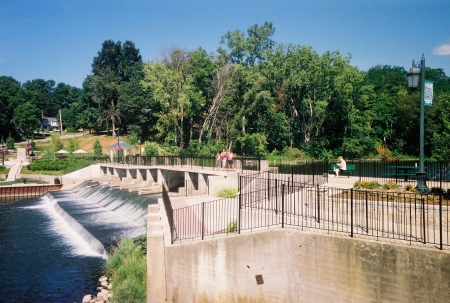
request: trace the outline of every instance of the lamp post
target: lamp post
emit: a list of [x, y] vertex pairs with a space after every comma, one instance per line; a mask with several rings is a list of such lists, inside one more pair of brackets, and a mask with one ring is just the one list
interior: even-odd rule
[[139, 155], [142, 156], [142, 151], [141, 142], [141, 138], [139, 138], [138, 141], [138, 143], [140, 147], [139, 151], [140, 151]]
[[5, 152], [4, 145], [4, 141], [3, 134], [1, 140], [2, 156], [2, 164], [4, 167], [4, 158]]
[[120, 146], [120, 142], [119, 138], [120, 132], [118, 128], [117, 130], [117, 134], [118, 142], [117, 151], [118, 161], [116, 162], [120, 163], [119, 156]]
[[420, 65], [415, 65], [414, 59], [412, 63], [412, 67], [407, 74], [408, 80], [408, 84], [409, 88], [414, 89], [418, 88], [419, 76], [420, 75], [421, 88], [420, 95], [420, 140], [419, 163], [419, 170], [416, 172], [417, 180], [416, 190], [422, 193], [428, 193], [429, 190], [426, 184], [426, 174], [424, 164], [424, 114], [425, 92], [425, 58], [423, 54], [422, 56]]

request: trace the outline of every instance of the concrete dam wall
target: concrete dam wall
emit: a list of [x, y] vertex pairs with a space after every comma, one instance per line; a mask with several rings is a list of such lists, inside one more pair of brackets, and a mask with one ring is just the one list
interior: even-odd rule
[[163, 232], [149, 232], [149, 243], [153, 244], [149, 249], [148, 267], [149, 269], [148, 302], [159, 302], [157, 295], [166, 296], [167, 302], [344, 302], [450, 302], [450, 252], [438, 249], [372, 241], [318, 233], [311, 233], [289, 229], [275, 229], [200, 241], [164, 246]]

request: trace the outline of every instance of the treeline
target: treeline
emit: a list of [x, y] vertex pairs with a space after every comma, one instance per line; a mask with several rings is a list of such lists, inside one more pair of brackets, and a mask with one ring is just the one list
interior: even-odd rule
[[[343, 56], [338, 52], [319, 54], [309, 46], [277, 44], [272, 38], [275, 30], [271, 23], [251, 26], [245, 33], [238, 30], [228, 32], [222, 37], [221, 45], [215, 53], [208, 53], [201, 48], [191, 51], [174, 49], [161, 59], [145, 63], [133, 42], [105, 41], [93, 61], [92, 74], [88, 75], [81, 88], [39, 79], [21, 84], [11, 77], [0, 77], [0, 127], [2, 136], [8, 136], [10, 132], [26, 134], [39, 128], [41, 114], [57, 117], [60, 109], [64, 127], [116, 131], [138, 140], [156, 142], [177, 151], [184, 150], [195, 152], [219, 147], [230, 148], [239, 154], [260, 156], [294, 150], [318, 158], [342, 155], [348, 158], [400, 155], [418, 156], [419, 146], [419, 112], [420, 90], [412, 91], [407, 86], [406, 69], [387, 65], [373, 67], [365, 72], [350, 64], [351, 55]], [[425, 150], [427, 158], [450, 159], [450, 78], [440, 69], [426, 68], [426, 79], [434, 81], [434, 93], [433, 106], [425, 109]]]

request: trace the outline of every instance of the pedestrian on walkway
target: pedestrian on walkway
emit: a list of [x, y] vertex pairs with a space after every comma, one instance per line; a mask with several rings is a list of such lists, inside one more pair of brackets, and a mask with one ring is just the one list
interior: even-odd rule
[[230, 151], [232, 150], [228, 150], [227, 156], [228, 168], [232, 169], [233, 171], [234, 169], [234, 165], [233, 160], [234, 154]]
[[227, 153], [225, 149], [223, 149], [221, 155], [222, 165], [222, 169], [225, 169], [227, 164], [228, 157]]

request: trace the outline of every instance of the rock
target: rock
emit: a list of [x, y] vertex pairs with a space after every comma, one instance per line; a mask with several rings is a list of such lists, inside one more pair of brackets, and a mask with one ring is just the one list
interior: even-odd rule
[[82, 303], [90, 303], [92, 296], [89, 294], [88, 294], [84, 296], [82, 300]]
[[108, 282], [106, 281], [102, 281], [101, 284], [102, 287], [107, 288], [108, 284]]
[[108, 290], [111, 290], [113, 288], [112, 283], [109, 283], [107, 287]]

